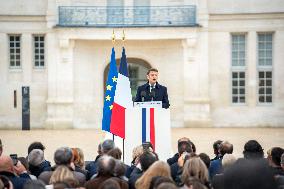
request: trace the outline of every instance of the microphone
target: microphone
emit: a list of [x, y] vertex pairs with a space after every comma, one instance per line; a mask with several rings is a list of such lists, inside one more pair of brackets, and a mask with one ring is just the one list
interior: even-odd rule
[[151, 100], [152, 102], [155, 96], [155, 90], [153, 88], [150, 93]]
[[141, 91], [140, 95], [142, 99], [142, 102], [146, 101], [145, 100], [146, 95], [146, 91]]

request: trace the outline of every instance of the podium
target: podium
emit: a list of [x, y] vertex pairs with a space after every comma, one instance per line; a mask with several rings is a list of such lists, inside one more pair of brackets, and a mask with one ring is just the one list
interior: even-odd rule
[[[125, 114], [125, 133], [124, 148], [123, 147], [123, 141], [120, 137], [115, 137], [114, 141], [117, 147], [118, 147], [123, 151], [124, 150], [124, 162], [130, 166], [132, 159], [132, 151], [135, 147], [140, 145], [144, 142], [151, 142], [153, 146], [155, 151], [158, 155], [160, 160], [166, 161], [172, 155], [171, 142], [170, 112], [170, 110], [161, 108], [163, 103], [159, 102], [155, 102], [140, 102], [135, 104], [135, 107], [126, 110]], [[107, 138], [111, 139], [110, 138], [109, 133]]]

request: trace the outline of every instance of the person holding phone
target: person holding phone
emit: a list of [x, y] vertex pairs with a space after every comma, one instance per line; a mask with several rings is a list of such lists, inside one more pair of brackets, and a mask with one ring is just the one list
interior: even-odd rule
[[10, 156], [2, 155], [0, 157], [0, 175], [3, 175], [7, 177], [12, 183], [14, 187], [14, 189], [19, 189], [23, 188], [24, 184], [30, 179], [29, 174], [28, 176], [27, 171], [20, 161], [17, 161], [15, 167], [12, 159]]

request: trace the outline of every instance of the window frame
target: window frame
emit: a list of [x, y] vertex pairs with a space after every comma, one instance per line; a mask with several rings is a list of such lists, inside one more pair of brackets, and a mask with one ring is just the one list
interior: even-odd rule
[[[22, 35], [17, 33], [7, 34], [8, 40], [8, 65], [10, 66], [8, 66], [10, 70], [21, 70], [22, 68]], [[11, 36], [18, 37], [19, 37], [19, 48], [17, 48], [14, 46], [13, 49], [15, 51], [18, 49], [19, 49], [20, 52], [19, 53], [20, 58], [19, 59], [19, 64], [21, 65], [17, 66], [16, 63], [17, 59], [15, 57], [14, 60], [15, 65], [12, 66], [11, 63], [11, 48], [10, 43], [11, 45], [10, 37], [13, 37]], [[14, 55], [15, 56], [17, 55], [16, 52], [14, 52], [13, 56]], [[15, 44], [16, 42], [14, 39], [13, 43]]]
[[[247, 49], [247, 33], [243, 32], [237, 32], [239, 33], [234, 32], [232, 33], [230, 33], [230, 88], [230, 101], [231, 105], [236, 106], [246, 106], [247, 104], [247, 60], [248, 56]], [[244, 66], [240, 66], [239, 64], [236, 66], [233, 65], [233, 36], [236, 35], [243, 35], [244, 37], [245, 46], [244, 53], [245, 51], [244, 60]], [[233, 83], [234, 79], [233, 78], [233, 73], [236, 72], [244, 72], [244, 80], [245, 84], [244, 87], [245, 93], [244, 91], [245, 102], [239, 102], [239, 99], [238, 102], [233, 102], [233, 97], [237, 95], [234, 95], [233, 92]], [[238, 95], [237, 93], [238, 98], [240, 98], [241, 94], [239, 93], [240, 85], [237, 86], [238, 91]], [[238, 82], [240, 80], [239, 76], [238, 78]]]
[[[257, 50], [256, 51], [256, 55], [257, 65], [256, 63], [257, 69], [256, 67], [257, 75], [257, 79], [256, 96], [257, 96], [256, 100], [256, 104], [259, 106], [272, 106], [274, 103], [274, 81], [274, 71], [273, 67], [274, 63], [274, 32], [268, 31], [266, 32], [257, 32], [256, 39]], [[271, 56], [272, 62], [271, 60], [271, 65], [259, 65], [259, 35], [261, 34], [271, 34], [272, 39], [271, 42], [272, 43], [271, 48]], [[269, 70], [272, 74], [271, 81], [272, 79], [271, 86], [271, 94], [272, 102], [266, 102], [266, 99], [265, 102], [260, 102], [259, 99], [260, 96], [259, 93], [260, 86], [259, 85], [260, 83], [259, 72], [268, 72]], [[266, 90], [266, 86], [265, 84], [265, 88]], [[266, 81], [266, 76], [265, 79]], [[266, 98], [266, 95], [265, 96]]]
[[[33, 46], [32, 44], [33, 50], [32, 52], [33, 56], [33, 68], [36, 69], [40, 70], [41, 69], [45, 69], [46, 67], [46, 39], [45, 34], [33, 34], [32, 36], [32, 40]], [[35, 50], [36, 52], [35, 41], [35, 37], [44, 37], [43, 44], [44, 44], [43, 51], [44, 51], [43, 53], [44, 59], [43, 57], [43, 65], [44, 63], [43, 67], [40, 62], [42, 61], [40, 58], [41, 52], [40, 54], [41, 46], [37, 47], [39, 51], [38, 55], [39, 57], [38, 61], [39, 65], [37, 67], [36, 65], [35, 55], [36, 56]], [[41, 42], [42, 41], [37, 42], [40, 44]]]

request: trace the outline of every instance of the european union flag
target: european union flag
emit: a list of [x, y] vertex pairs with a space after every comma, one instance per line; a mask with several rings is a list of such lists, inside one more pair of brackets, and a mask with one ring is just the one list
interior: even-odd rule
[[115, 93], [118, 75], [115, 58], [115, 52], [113, 47], [112, 49], [111, 59], [110, 66], [108, 76], [106, 84], [106, 90], [104, 98], [103, 116], [102, 123], [102, 130], [104, 130], [110, 132], [110, 125], [112, 113], [113, 104]]

